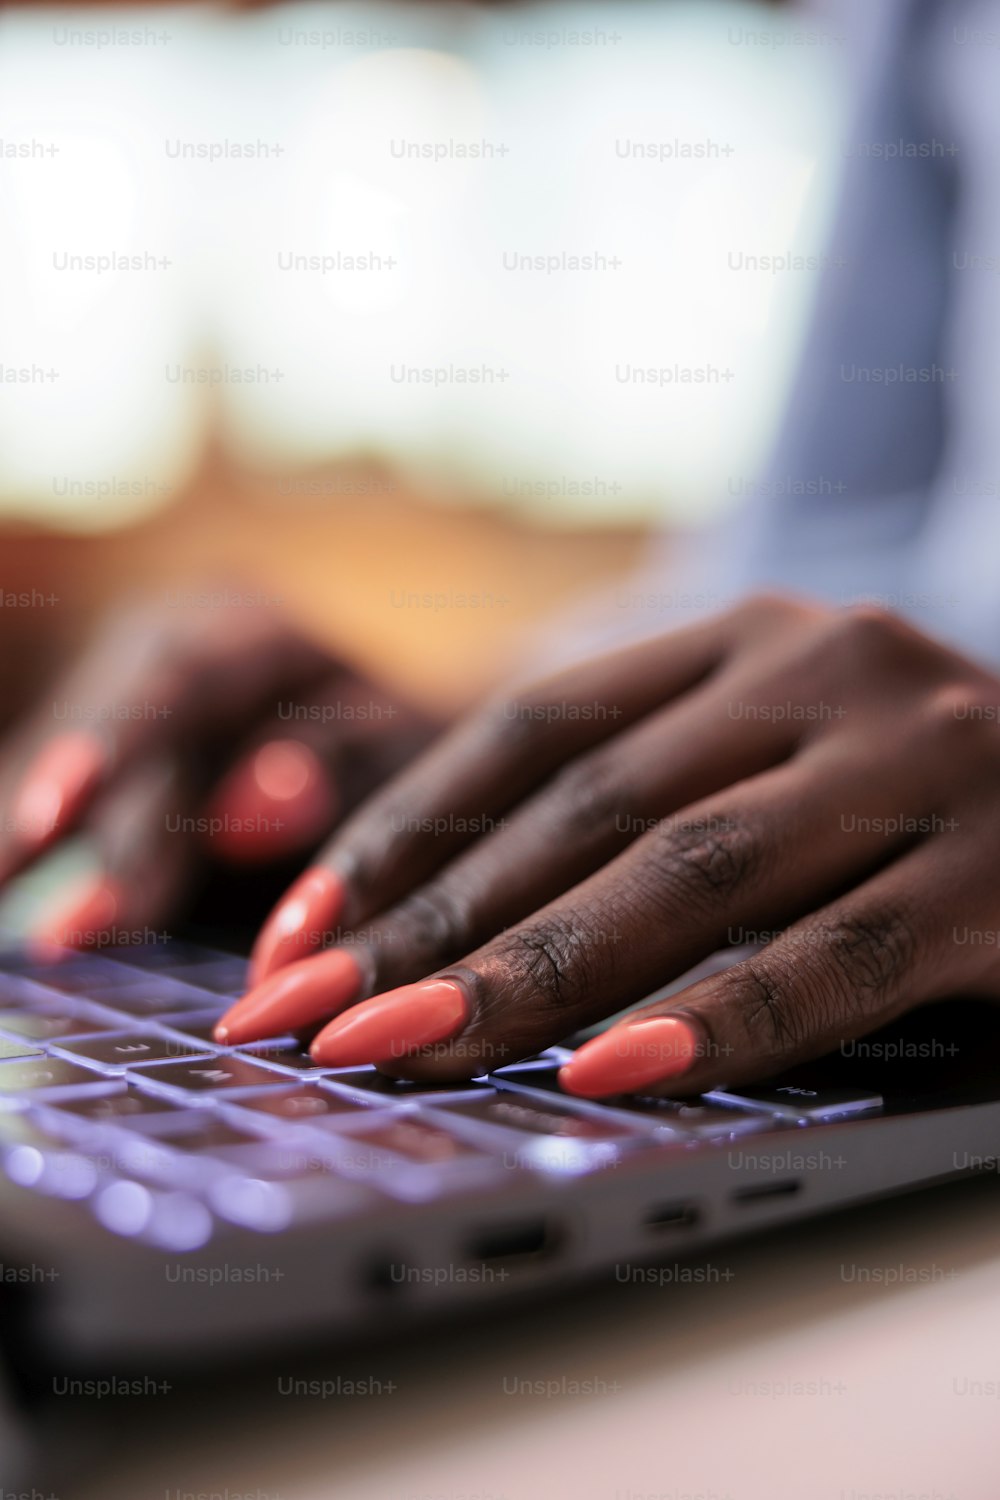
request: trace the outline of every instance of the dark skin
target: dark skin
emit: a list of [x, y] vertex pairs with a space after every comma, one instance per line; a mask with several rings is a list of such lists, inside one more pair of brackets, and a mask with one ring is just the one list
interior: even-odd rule
[[359, 952], [368, 996], [429, 975], [455, 980], [469, 1000], [469, 1020], [448, 1039], [379, 1065], [409, 1079], [459, 1079], [483, 1071], [483, 1058], [525, 1056], [633, 1003], [729, 942], [733, 930], [778, 934], [760, 952], [643, 1014], [682, 1014], [699, 1041], [697, 1057], [670, 1093], [761, 1078], [871, 1031], [921, 1002], [955, 993], [1000, 997], [1000, 959], [995, 946], [958, 943], [956, 928], [997, 926], [993, 884], [1000, 819], [1000, 681], [889, 615], [867, 607], [843, 610], [767, 596], [693, 627], [585, 663], [468, 717], [349, 819], [321, 857], [347, 881], [345, 924], [366, 924], [372, 934]]
[[[369, 926], [375, 936], [357, 949], [364, 986], [352, 1003], [432, 974], [454, 979], [468, 999], [469, 1017], [448, 1040], [380, 1065], [414, 1078], [458, 1078], [481, 1071], [484, 1058], [524, 1056], [637, 1000], [727, 942], [733, 930], [776, 934], [759, 953], [646, 1014], [683, 1015], [698, 1041], [697, 1055], [671, 1093], [761, 1077], [872, 1030], [920, 1002], [958, 992], [996, 998], [1000, 985], [997, 945], [959, 944], [955, 929], [995, 927], [990, 896], [999, 810], [1000, 681], [886, 615], [767, 599], [524, 690], [514, 705], [494, 702], [464, 722], [350, 816], [321, 857], [347, 881], [348, 901], [341, 925]], [[157, 849], [165, 797], [195, 803], [206, 795], [173, 733], [127, 731], [116, 745], [109, 774], [82, 811], [115, 864], [153, 904], [169, 905], [191, 858], [180, 843]], [[273, 699], [276, 682], [235, 639], [222, 644], [224, 712], [204, 687], [203, 661], [181, 659], [201, 689], [177, 688], [198, 744], [214, 752], [220, 738], [253, 737], [258, 686]], [[414, 716], [413, 728], [343, 800], [348, 806], [408, 758], [428, 733]], [[14, 786], [45, 732], [39, 720], [8, 754], [5, 783]], [[287, 640], [278, 651], [293, 684], [300, 691], [300, 645]], [[304, 665], [305, 684], [338, 695], [346, 678], [329, 662], [329, 689]]]
[[[0, 846], [0, 874], [8, 879], [70, 833], [84, 829], [92, 840], [102, 870], [123, 892], [114, 923], [120, 928], [158, 927], [173, 917], [207, 855], [230, 866], [287, 868], [288, 859], [301, 859], [330, 832], [338, 818], [423, 748], [439, 727], [427, 717], [279, 618], [281, 611], [232, 603], [203, 606], [134, 605], [112, 612], [68, 671], [40, 695], [38, 705], [6, 738], [0, 758], [0, 810], [8, 821]], [[264, 831], [252, 840], [177, 834], [178, 819], [242, 814], [246, 809], [229, 794], [261, 746], [276, 740], [304, 745], [329, 792], [314, 801], [310, 821], [296, 820], [293, 804], [274, 803]], [[29, 840], [10, 825], [17, 798], [46, 744], [67, 732], [91, 737], [100, 746], [101, 768], [91, 787], [43, 838]], [[183, 592], [216, 599], [254, 598], [253, 589], [216, 580]], [[301, 706], [309, 715], [288, 722], [277, 715], [278, 704]], [[64, 715], [55, 723], [53, 705]]]

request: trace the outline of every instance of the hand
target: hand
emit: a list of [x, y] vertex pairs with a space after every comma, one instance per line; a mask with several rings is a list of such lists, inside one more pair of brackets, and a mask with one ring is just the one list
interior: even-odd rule
[[744, 961], [632, 1014], [579, 1049], [560, 1075], [567, 1091], [594, 1098], [632, 1091], [683, 1093], [765, 1077], [874, 1029], [921, 1002], [955, 993], [1000, 996], [1000, 952], [961, 934], [997, 928], [996, 853], [1000, 831], [1000, 682], [889, 615], [865, 607], [840, 611], [765, 597], [705, 623], [588, 662], [475, 714], [359, 810], [334, 837], [319, 862], [337, 896], [338, 919], [364, 931], [358, 941], [281, 968], [289, 950], [271, 953], [265, 981], [223, 1019], [228, 1041], [309, 1027], [337, 1016], [313, 1041], [313, 1056], [331, 1067], [376, 1062], [387, 1072], [424, 1079], [466, 1078], [536, 1051], [643, 998], [716, 950], [762, 932], [772, 939]]
[[85, 828], [97, 850], [100, 874], [79, 889], [62, 892], [34, 934], [37, 946], [94, 946], [169, 918], [197, 869], [214, 859], [229, 867], [268, 865], [313, 851], [329, 833], [342, 810], [351, 807], [427, 742], [434, 727], [279, 619], [255, 591], [228, 588], [167, 591], [161, 604], [118, 611], [105, 622], [94, 642], [4, 743], [0, 760], [0, 878], [8, 879], [75, 830]]

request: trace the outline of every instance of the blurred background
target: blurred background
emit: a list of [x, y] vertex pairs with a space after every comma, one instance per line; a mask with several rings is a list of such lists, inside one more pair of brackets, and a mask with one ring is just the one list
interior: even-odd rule
[[[194, 577], [241, 578], [272, 592], [307, 625], [448, 711], [521, 651], [538, 618], [627, 569], [651, 529], [691, 523], [734, 506], [769, 442], [801, 335], [835, 174], [843, 37], [768, 7], [726, 0], [520, 6], [299, 4], [232, 10], [206, 6], [8, 7], [0, 16], [0, 510], [5, 641], [29, 641], [36, 669], [118, 592]], [[16, 650], [8, 655], [5, 708], [32, 694]], [[450, 604], [393, 608], [393, 597], [446, 591]], [[455, 593], [483, 596], [476, 607], [454, 605]]]

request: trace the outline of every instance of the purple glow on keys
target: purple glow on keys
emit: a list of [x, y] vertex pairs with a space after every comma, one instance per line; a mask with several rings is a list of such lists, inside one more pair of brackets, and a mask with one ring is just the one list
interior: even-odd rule
[[276, 1233], [287, 1227], [292, 1217], [292, 1206], [290, 1197], [282, 1185], [253, 1178], [233, 1176], [223, 1179], [212, 1192], [213, 1205], [220, 1214], [232, 1222], [261, 1232]]
[[98, 1195], [94, 1207], [96, 1215], [105, 1227], [122, 1236], [133, 1237], [141, 1233], [147, 1227], [153, 1210], [153, 1199], [149, 1191], [138, 1183], [126, 1180], [121, 1180], [110, 1184]]
[[164, 1248], [179, 1252], [194, 1251], [207, 1243], [211, 1236], [213, 1226], [210, 1211], [197, 1200], [181, 1192], [159, 1194], [155, 1200], [147, 1231], [147, 1237]]
[[93, 1161], [69, 1149], [57, 1149], [50, 1152], [34, 1146], [18, 1145], [9, 1152], [4, 1163], [4, 1169], [9, 1178], [19, 1185], [68, 1199], [81, 1199], [89, 1196], [97, 1185], [98, 1175]]

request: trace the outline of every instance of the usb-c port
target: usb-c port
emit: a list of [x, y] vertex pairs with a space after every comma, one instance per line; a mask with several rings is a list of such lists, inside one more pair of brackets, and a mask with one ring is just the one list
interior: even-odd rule
[[655, 1230], [692, 1227], [698, 1222], [699, 1213], [695, 1205], [682, 1203], [671, 1203], [652, 1206], [644, 1216], [644, 1225]]
[[499, 1263], [514, 1268], [538, 1262], [552, 1253], [562, 1242], [563, 1234], [547, 1219], [537, 1219], [497, 1225], [483, 1231], [468, 1242], [466, 1250], [467, 1259], [474, 1263], [495, 1265]]
[[789, 1196], [799, 1192], [802, 1184], [800, 1179], [790, 1179], [774, 1183], [766, 1183], [751, 1186], [737, 1190], [732, 1195], [733, 1202], [743, 1204], [754, 1202], [776, 1197]]

